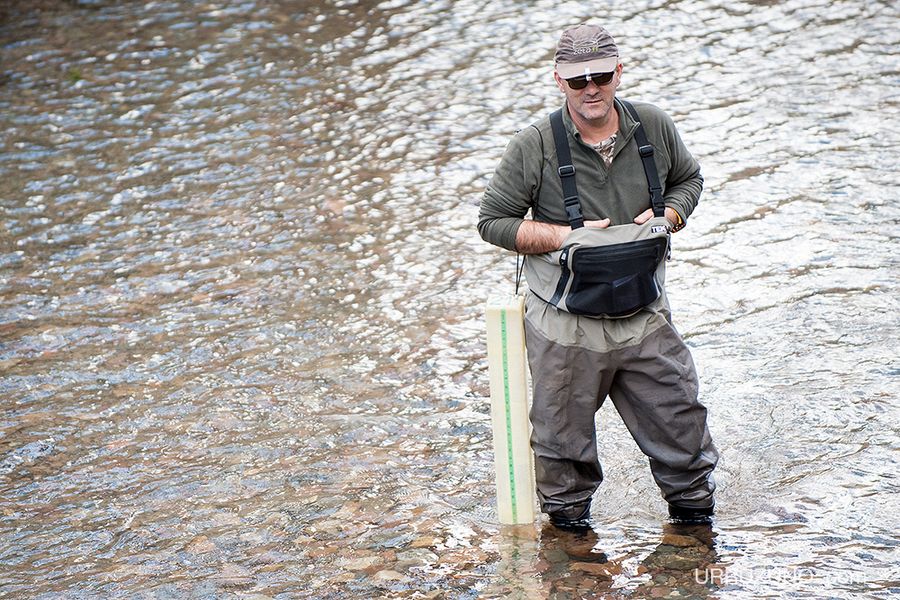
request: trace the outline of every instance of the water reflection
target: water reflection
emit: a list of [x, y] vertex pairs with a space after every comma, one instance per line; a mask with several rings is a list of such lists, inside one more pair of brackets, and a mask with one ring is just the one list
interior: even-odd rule
[[888, 2], [815, 2], [622, 4], [603, 13], [627, 55], [622, 95], [657, 102], [675, 116], [708, 181], [701, 206], [676, 241], [669, 298], [699, 366], [714, 435], [722, 447], [720, 511], [714, 543], [691, 543], [660, 527], [664, 511], [642, 457], [613, 413], [599, 414], [600, 449], [608, 477], [596, 500], [597, 540], [564, 540], [537, 524], [530, 537], [511, 537], [495, 524], [482, 306], [491, 291], [510, 288], [514, 259], [480, 242], [474, 229], [479, 195], [508, 137], [559, 102], [547, 70], [553, 39], [564, 25], [586, 19], [585, 6], [569, 3], [252, 0], [136, 2], [38, 0], [0, 3], [0, 534], [0, 595], [25, 596], [412, 598], [594, 593], [604, 595], [719, 594], [719, 586], [693, 587], [690, 565], [724, 569], [729, 598], [830, 593], [837, 598], [895, 594], [898, 516], [894, 477], [898, 431], [895, 343], [897, 330], [894, 173], [900, 139], [890, 124], [896, 111], [896, 9]]
[[718, 556], [715, 546], [716, 535], [711, 526], [690, 526], [665, 524], [652, 551], [644, 552], [632, 549], [611, 557], [604, 549], [604, 543], [609, 541], [595, 531], [575, 532], [562, 531], [546, 524], [539, 528], [527, 526], [503, 527], [501, 531], [500, 556], [495, 583], [481, 593], [483, 598], [552, 598], [556, 599], [645, 597], [650, 598], [674, 597], [715, 598], [727, 576], [725, 567], [717, 564]]

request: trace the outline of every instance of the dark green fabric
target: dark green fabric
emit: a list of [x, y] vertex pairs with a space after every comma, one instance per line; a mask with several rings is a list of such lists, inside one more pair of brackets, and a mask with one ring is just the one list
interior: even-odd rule
[[[483, 239], [495, 245], [514, 251], [516, 231], [530, 208], [534, 220], [567, 225], [549, 115], [518, 133], [510, 142], [485, 192], [481, 205], [478, 228]], [[584, 215], [587, 220], [611, 218], [611, 225], [631, 223], [633, 218], [651, 206], [648, 185], [633, 136], [637, 124], [617, 100], [615, 105], [619, 118], [619, 129], [612, 163], [609, 169], [594, 149], [582, 142], [567, 110], [563, 111]], [[633, 101], [655, 152], [655, 159], [666, 205], [674, 208], [686, 222], [699, 200], [703, 182], [699, 165], [684, 145], [670, 117], [654, 105]]]

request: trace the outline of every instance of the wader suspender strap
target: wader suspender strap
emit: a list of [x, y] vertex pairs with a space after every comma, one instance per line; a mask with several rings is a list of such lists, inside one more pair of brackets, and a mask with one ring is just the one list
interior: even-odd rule
[[550, 114], [550, 121], [554, 139], [559, 166], [558, 171], [561, 182], [566, 213], [570, 225], [573, 230], [583, 227], [584, 220], [578, 195], [575, 178], [575, 169], [572, 161], [567, 137], [562, 115], [562, 108]]
[[651, 204], [655, 218], [665, 216], [665, 205], [662, 195], [662, 191], [654, 159], [653, 160], [654, 150], [648, 140], [638, 115], [632, 104], [623, 100], [619, 100], [637, 123], [637, 128], [634, 135], [635, 140], [639, 147], [639, 152], [643, 165], [648, 184], [651, 197]]
[[[577, 191], [574, 168], [562, 115], [562, 108], [550, 114], [550, 122], [554, 139], [559, 166], [558, 170], [563, 192], [566, 213], [572, 230], [583, 227], [584, 219]], [[620, 100], [637, 124], [634, 137], [637, 144], [645, 173], [648, 182], [654, 217], [665, 216], [665, 206], [658, 174], [653, 156], [654, 151], [648, 140], [643, 127], [633, 106], [628, 102]]]

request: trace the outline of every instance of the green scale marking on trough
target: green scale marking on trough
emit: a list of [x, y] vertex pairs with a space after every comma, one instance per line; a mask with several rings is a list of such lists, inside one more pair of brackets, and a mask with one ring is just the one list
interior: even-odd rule
[[511, 405], [509, 379], [508, 348], [507, 328], [506, 309], [501, 310], [501, 338], [503, 379], [505, 410], [508, 471], [511, 501], [512, 518], [514, 522], [518, 522], [517, 513], [517, 498], [513, 454], [512, 428]]

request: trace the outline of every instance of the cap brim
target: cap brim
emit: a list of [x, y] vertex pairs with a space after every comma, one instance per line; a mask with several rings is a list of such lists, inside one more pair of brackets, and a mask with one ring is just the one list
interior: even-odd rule
[[568, 79], [578, 77], [583, 77], [591, 74], [602, 73], [608, 73], [615, 70], [619, 61], [619, 57], [606, 57], [583, 62], [573, 63], [556, 63], [556, 70], [562, 79]]

